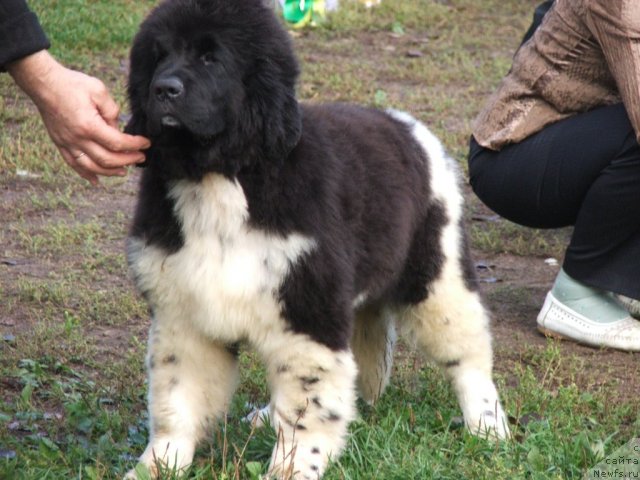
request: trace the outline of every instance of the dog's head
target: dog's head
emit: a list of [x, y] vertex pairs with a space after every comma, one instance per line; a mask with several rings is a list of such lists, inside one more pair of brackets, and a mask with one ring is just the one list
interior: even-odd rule
[[230, 175], [258, 161], [281, 162], [299, 140], [301, 119], [294, 91], [298, 68], [289, 37], [271, 9], [265, 6], [263, 0], [167, 0], [155, 9], [142, 24], [133, 44], [130, 59], [129, 94], [132, 116], [126, 128], [126, 132], [144, 135], [152, 140], [152, 149], [147, 158], [152, 162], [171, 163], [161, 167], [178, 176], [200, 177], [211, 170]]

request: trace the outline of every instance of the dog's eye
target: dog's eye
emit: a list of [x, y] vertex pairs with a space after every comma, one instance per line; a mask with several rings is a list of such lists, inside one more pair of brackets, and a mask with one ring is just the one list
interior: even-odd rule
[[153, 57], [156, 63], [158, 63], [165, 59], [168, 54], [166, 49], [165, 49], [160, 45], [156, 43], [156, 44], [153, 45], [152, 49]]
[[213, 53], [211, 52], [206, 52], [200, 56], [200, 59], [204, 65], [210, 65], [216, 62], [217, 60]]

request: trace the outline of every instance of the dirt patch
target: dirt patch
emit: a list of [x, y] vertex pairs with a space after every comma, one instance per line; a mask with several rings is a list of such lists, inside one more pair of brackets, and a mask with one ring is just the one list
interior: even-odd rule
[[575, 384], [586, 392], [602, 388], [608, 388], [613, 402], [618, 398], [629, 399], [636, 395], [640, 384], [640, 366], [637, 354], [587, 347], [568, 341], [560, 341], [547, 338], [536, 329], [536, 317], [560, 267], [546, 263], [544, 258], [532, 257], [521, 257], [505, 254], [488, 256], [476, 251], [476, 261], [480, 266], [478, 273], [486, 301], [492, 312], [496, 370], [507, 377], [519, 365], [537, 365], [536, 355], [542, 354], [550, 342], [555, 342], [567, 368], [563, 370], [562, 363], [554, 373], [550, 386]]

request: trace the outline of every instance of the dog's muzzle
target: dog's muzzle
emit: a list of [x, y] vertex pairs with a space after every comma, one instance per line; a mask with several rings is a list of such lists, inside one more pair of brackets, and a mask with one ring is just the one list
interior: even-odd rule
[[155, 80], [152, 86], [152, 90], [157, 100], [163, 102], [174, 101], [184, 95], [185, 90], [183, 82], [177, 76], [169, 76], [165, 77], [162, 77]]

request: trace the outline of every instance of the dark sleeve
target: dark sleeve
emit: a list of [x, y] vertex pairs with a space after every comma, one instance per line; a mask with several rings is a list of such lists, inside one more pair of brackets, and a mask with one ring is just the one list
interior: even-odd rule
[[24, 0], [0, 0], [0, 71], [4, 71], [5, 67], [8, 63], [49, 47], [49, 42], [35, 14], [29, 8]]

